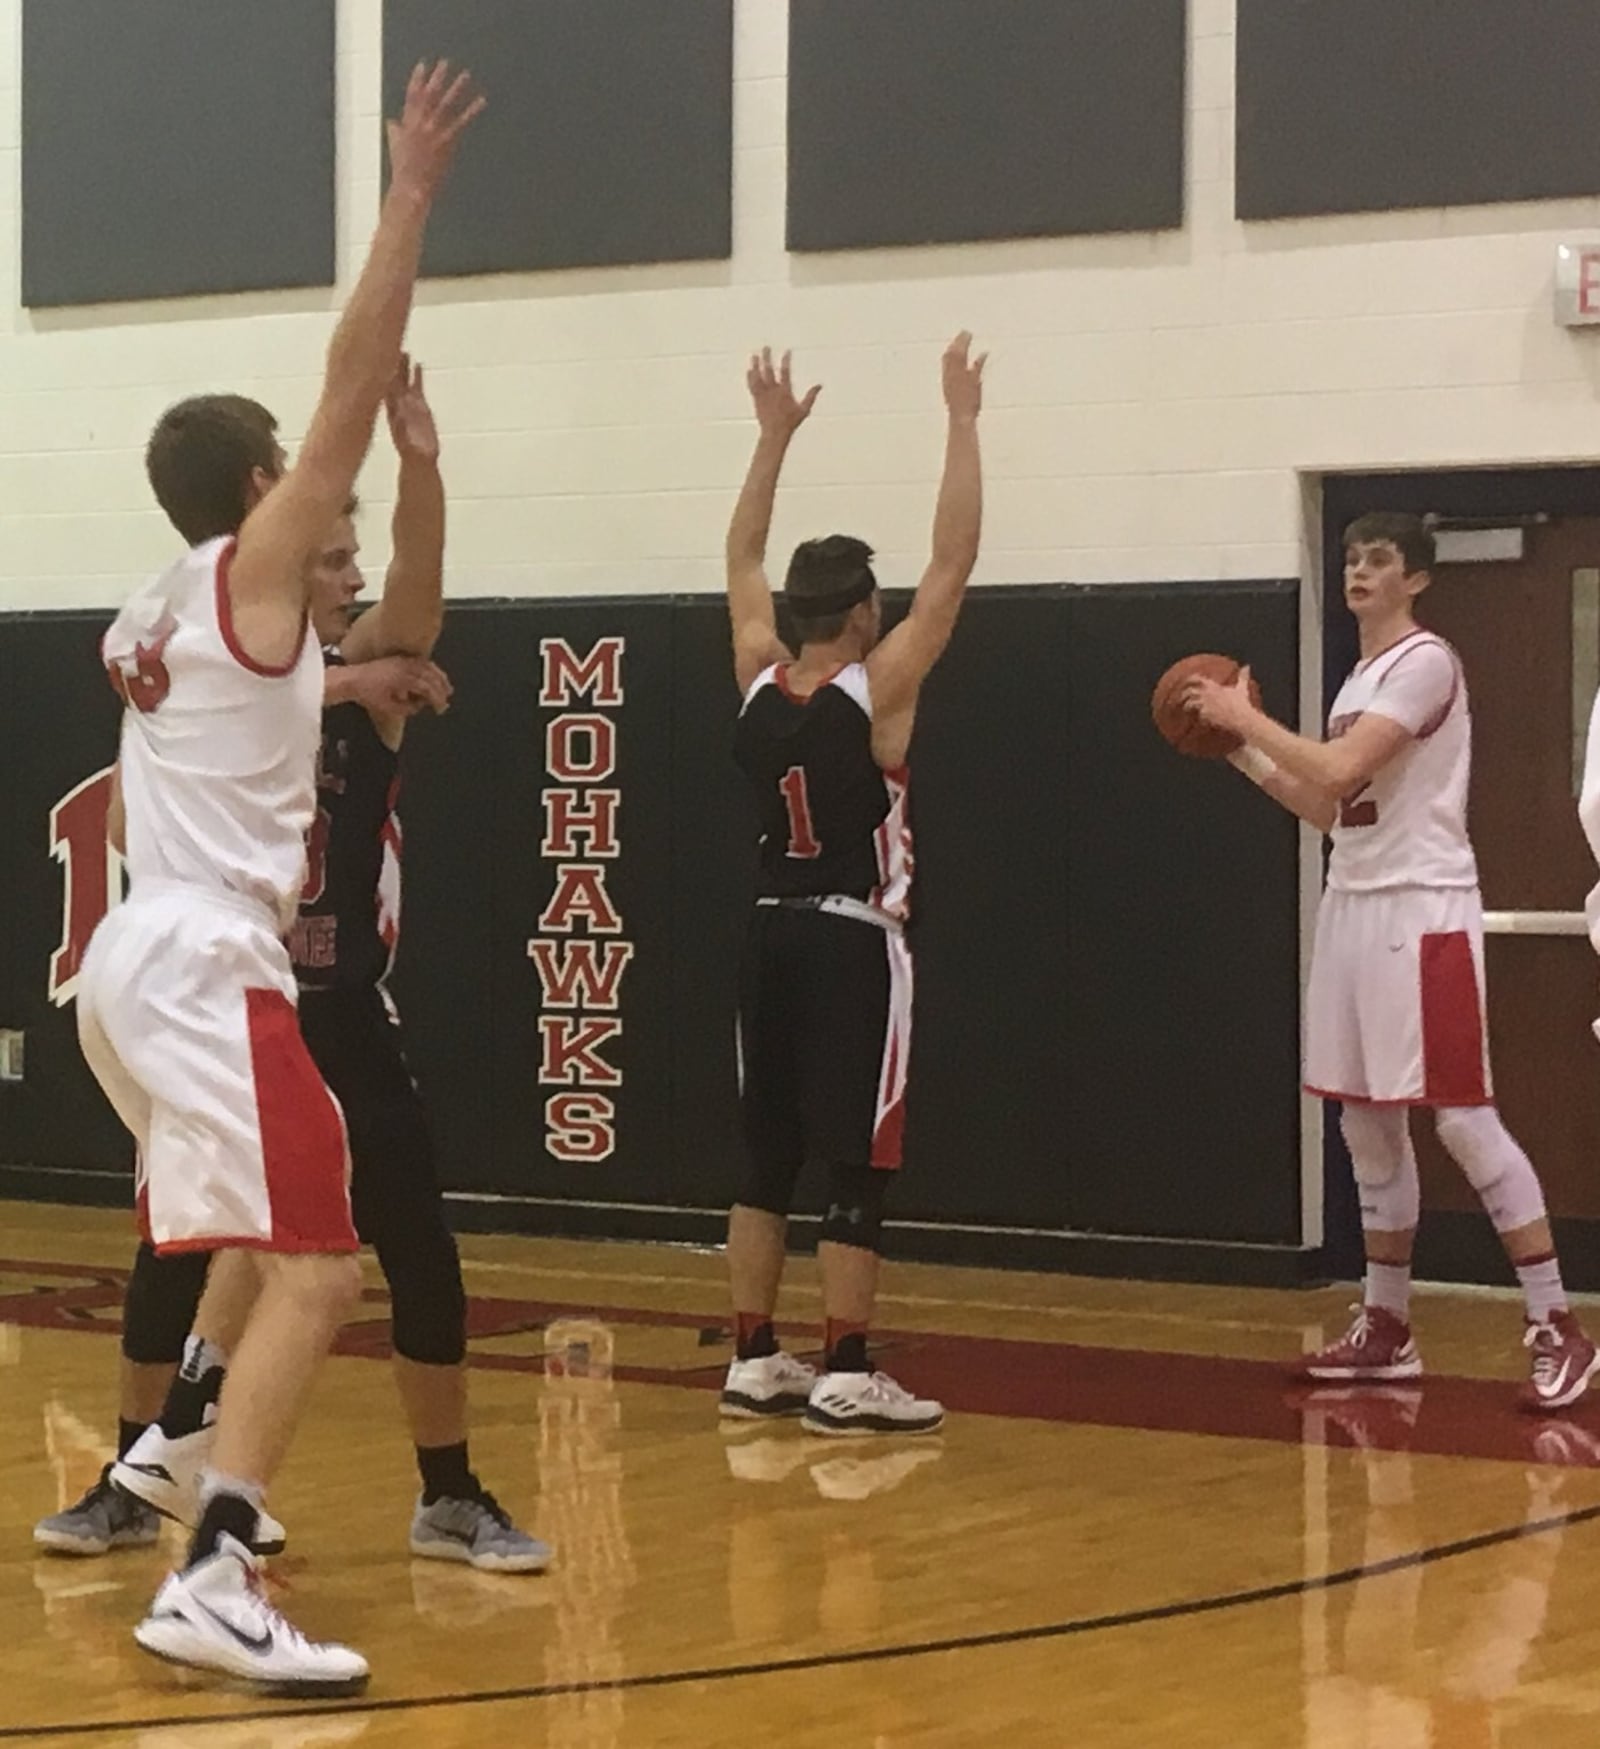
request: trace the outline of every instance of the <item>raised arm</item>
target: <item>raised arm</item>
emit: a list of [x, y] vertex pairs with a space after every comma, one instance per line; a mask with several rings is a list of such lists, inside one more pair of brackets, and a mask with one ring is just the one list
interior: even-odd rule
[[905, 617], [866, 659], [876, 723], [913, 710], [920, 687], [950, 640], [979, 548], [982, 514], [982, 477], [978, 427], [986, 354], [971, 358], [972, 335], [964, 331], [949, 344], [942, 358], [943, 389], [948, 415], [944, 469], [935, 512], [930, 559]]
[[349, 664], [392, 655], [428, 657], [435, 647], [443, 624], [443, 560], [446, 515], [444, 490], [439, 467], [440, 446], [435, 422], [425, 395], [422, 370], [403, 355], [385, 401], [391, 437], [399, 459], [399, 483], [392, 525], [392, 555], [381, 600], [356, 620], [340, 647]]
[[759, 427], [757, 442], [729, 528], [726, 543], [726, 571], [735, 671], [741, 693], [746, 691], [763, 669], [791, 654], [778, 637], [771, 589], [765, 570], [765, 557], [777, 485], [790, 441], [811, 412], [822, 386], [814, 385], [801, 400], [794, 395], [789, 352], [775, 368], [770, 347], [751, 359], [746, 377]]
[[391, 179], [368, 259], [330, 343], [323, 390], [295, 466], [246, 519], [228, 577], [235, 631], [246, 654], [261, 664], [278, 665], [293, 659], [301, 632], [307, 561], [347, 501], [370, 442], [377, 413], [394, 378], [412, 298], [427, 218], [462, 132], [484, 106], [465, 72], [452, 79], [443, 61], [429, 72], [420, 66], [412, 73], [401, 120], [388, 126]]

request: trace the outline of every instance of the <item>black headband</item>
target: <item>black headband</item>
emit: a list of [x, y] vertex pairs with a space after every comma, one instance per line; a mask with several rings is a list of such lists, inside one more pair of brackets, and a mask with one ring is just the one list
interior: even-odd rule
[[786, 588], [785, 599], [792, 613], [801, 619], [820, 619], [847, 611], [871, 596], [876, 591], [876, 580], [871, 570], [864, 567], [862, 572], [848, 585], [828, 595], [798, 595]]

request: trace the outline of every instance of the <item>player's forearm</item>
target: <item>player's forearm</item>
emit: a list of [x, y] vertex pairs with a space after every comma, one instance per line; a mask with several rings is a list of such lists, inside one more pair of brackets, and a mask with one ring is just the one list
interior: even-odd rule
[[340, 446], [338, 461], [346, 463], [352, 480], [370, 442], [375, 418], [394, 376], [411, 307], [432, 196], [397, 181], [387, 192], [367, 260], [333, 335], [328, 350], [324, 403], [333, 415], [327, 437]]
[[325, 668], [324, 675], [323, 709], [329, 709], [341, 704], [359, 701], [359, 682], [353, 665], [336, 665]]
[[730, 575], [760, 567], [764, 562], [778, 484], [790, 439], [788, 435], [764, 430], [759, 437], [730, 524], [726, 540], [726, 556]]
[[1256, 712], [1242, 729], [1247, 744], [1260, 750], [1282, 771], [1311, 785], [1319, 791], [1336, 797], [1345, 793], [1355, 780], [1337, 746], [1301, 735], [1262, 713]]
[[443, 560], [447, 507], [442, 479], [437, 463], [419, 458], [402, 459], [392, 530], [393, 555], [379, 608], [386, 654], [431, 655], [443, 624]]
[[981, 455], [976, 418], [954, 417], [949, 420], [944, 468], [934, 516], [930, 570], [958, 592], [963, 587], [978, 557], [982, 518], [982, 478]]
[[1330, 832], [1337, 818], [1338, 803], [1335, 797], [1315, 785], [1280, 768], [1260, 750], [1247, 745], [1228, 757], [1231, 763], [1274, 801], [1301, 820], [1325, 834]]

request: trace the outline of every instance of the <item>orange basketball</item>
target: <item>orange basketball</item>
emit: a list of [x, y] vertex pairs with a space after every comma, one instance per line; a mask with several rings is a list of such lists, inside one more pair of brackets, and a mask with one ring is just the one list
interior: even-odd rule
[[[1241, 745], [1238, 736], [1206, 724], [1182, 701], [1186, 685], [1197, 676], [1212, 679], [1224, 685], [1233, 683], [1239, 672], [1239, 664], [1231, 658], [1210, 652], [1188, 656], [1171, 665], [1158, 681], [1151, 698], [1151, 715], [1160, 733], [1179, 752], [1192, 757], [1223, 758]], [[1252, 701], [1260, 706], [1260, 692], [1252, 677], [1250, 688]]]

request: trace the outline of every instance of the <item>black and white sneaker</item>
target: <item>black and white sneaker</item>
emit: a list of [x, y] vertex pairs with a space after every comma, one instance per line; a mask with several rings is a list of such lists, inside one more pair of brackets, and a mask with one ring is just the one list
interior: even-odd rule
[[730, 1362], [718, 1408], [722, 1417], [748, 1421], [803, 1413], [819, 1376], [813, 1367], [780, 1350], [769, 1356]]
[[854, 1436], [891, 1433], [916, 1434], [933, 1432], [943, 1424], [944, 1410], [938, 1402], [916, 1398], [887, 1375], [880, 1372], [831, 1372], [820, 1377], [812, 1390], [801, 1423], [808, 1432], [832, 1436]]
[[276, 1695], [353, 1694], [365, 1686], [370, 1672], [366, 1660], [348, 1646], [308, 1641], [268, 1600], [262, 1587], [258, 1560], [235, 1539], [223, 1535], [215, 1553], [184, 1572], [171, 1574], [157, 1593], [149, 1614], [135, 1631], [135, 1640], [144, 1650], [173, 1663], [243, 1679]]
[[[193, 1434], [169, 1437], [156, 1422], [146, 1429], [124, 1457], [111, 1465], [110, 1480], [117, 1489], [156, 1512], [192, 1530], [199, 1522], [200, 1479], [215, 1441], [215, 1426], [209, 1424]], [[253, 1552], [262, 1556], [281, 1554], [286, 1546], [286, 1533], [283, 1526], [262, 1508], [259, 1512]]]

